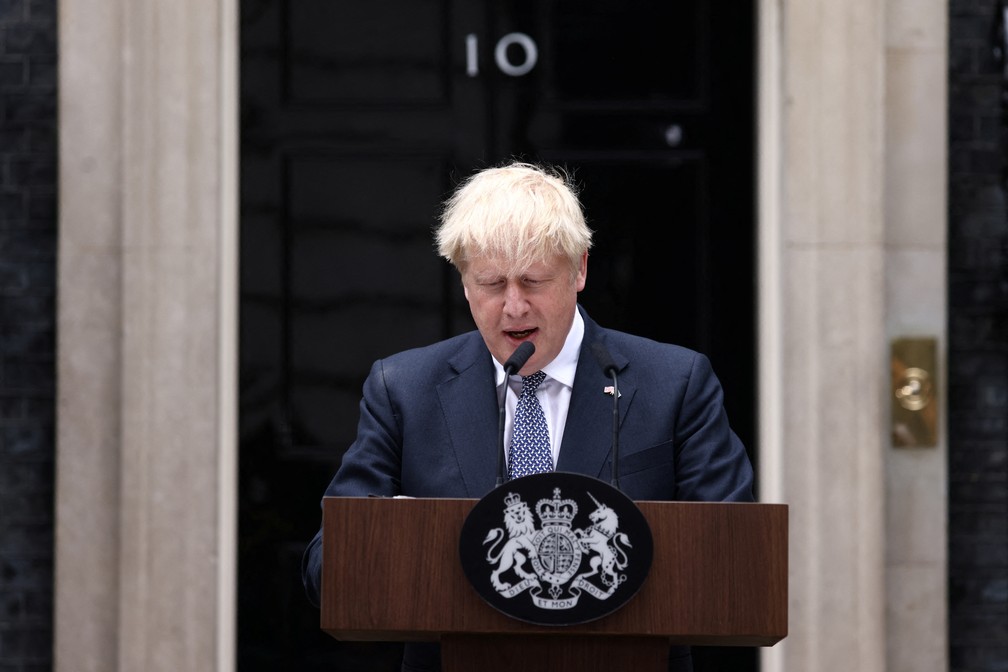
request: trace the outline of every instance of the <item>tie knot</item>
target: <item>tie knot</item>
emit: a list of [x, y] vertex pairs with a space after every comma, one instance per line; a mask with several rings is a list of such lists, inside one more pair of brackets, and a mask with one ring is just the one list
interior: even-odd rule
[[522, 377], [523, 394], [528, 393], [534, 393], [547, 376], [543, 371], [538, 371], [530, 375]]

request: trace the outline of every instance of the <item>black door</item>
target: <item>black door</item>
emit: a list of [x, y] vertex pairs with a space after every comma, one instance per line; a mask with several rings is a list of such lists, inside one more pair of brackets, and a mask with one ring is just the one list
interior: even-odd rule
[[[307, 604], [299, 581], [299, 556], [319, 523], [319, 499], [355, 431], [361, 384], [373, 359], [473, 328], [455, 273], [434, 252], [430, 234], [441, 202], [457, 181], [475, 169], [514, 158], [562, 165], [574, 176], [596, 235], [582, 304], [601, 323], [707, 352], [723, 382], [731, 422], [752, 452], [755, 439], [755, 371], [753, 140], [753, 7], [713, 8], [713, 2], [450, 0], [241, 0], [241, 240], [239, 670], [395, 670], [396, 646], [337, 643], [318, 631], [318, 612]], [[698, 651], [697, 670], [755, 670], [752, 649]]]

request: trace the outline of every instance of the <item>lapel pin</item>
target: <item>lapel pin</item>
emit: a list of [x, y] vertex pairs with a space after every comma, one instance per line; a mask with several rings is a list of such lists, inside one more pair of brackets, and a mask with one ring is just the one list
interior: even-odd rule
[[[611, 396], [614, 395], [615, 391], [614, 386], [609, 385], [611, 386], [606, 386], [603, 391], [605, 395], [606, 394]], [[622, 393], [620, 393], [620, 398], [622, 395]]]

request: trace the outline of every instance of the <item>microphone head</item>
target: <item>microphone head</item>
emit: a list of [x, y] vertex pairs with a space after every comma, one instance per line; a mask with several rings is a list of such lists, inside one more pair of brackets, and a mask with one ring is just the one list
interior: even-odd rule
[[618, 371], [618, 367], [611, 356], [609, 352], [601, 342], [593, 342], [591, 349], [602, 369], [608, 375], [613, 375]]
[[503, 365], [503, 369], [507, 375], [511, 375], [520, 370], [535, 352], [535, 347], [533, 343], [529, 341], [524, 341], [517, 347], [513, 353]]

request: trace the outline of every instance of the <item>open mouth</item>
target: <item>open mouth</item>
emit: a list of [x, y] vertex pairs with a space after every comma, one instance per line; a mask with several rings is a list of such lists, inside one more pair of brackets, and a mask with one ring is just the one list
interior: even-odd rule
[[530, 335], [536, 331], [536, 328], [529, 329], [520, 331], [510, 331], [504, 332], [510, 337], [516, 339], [522, 339], [526, 338]]

